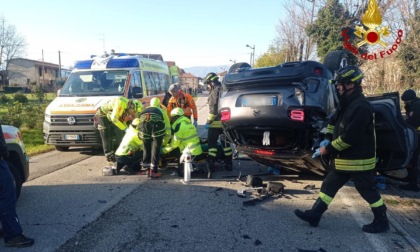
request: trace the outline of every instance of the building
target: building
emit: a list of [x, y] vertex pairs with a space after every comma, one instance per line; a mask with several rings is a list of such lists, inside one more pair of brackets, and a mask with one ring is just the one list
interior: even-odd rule
[[197, 93], [199, 89], [199, 78], [190, 73], [181, 73], [179, 77], [179, 82], [181, 86], [181, 89], [185, 92], [193, 94], [197, 94]]
[[9, 82], [8, 80], [9, 86], [16, 86], [27, 87], [31, 85], [34, 85], [54, 88], [55, 84], [60, 80], [60, 77], [64, 78], [68, 76], [69, 70], [62, 70], [62, 75], [59, 74], [60, 68], [58, 64], [56, 64], [45, 62], [27, 59], [21, 58], [14, 58], [9, 61], [8, 70]]

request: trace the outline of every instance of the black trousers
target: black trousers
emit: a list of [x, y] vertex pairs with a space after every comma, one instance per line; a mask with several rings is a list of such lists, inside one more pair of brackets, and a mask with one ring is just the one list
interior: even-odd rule
[[[216, 159], [217, 155], [218, 143], [219, 135], [223, 134], [224, 133], [222, 128], [209, 128], [208, 131], [208, 140], [207, 138], [208, 144], [208, 158], [211, 159]], [[224, 151], [224, 155], [227, 162], [232, 162], [232, 150], [230, 150], [230, 155], [229, 153], [228, 155], [226, 151]], [[222, 137], [221, 142], [222, 146], [224, 149], [231, 146], [230, 145], [230, 144], [223, 140], [223, 138]]]
[[140, 164], [142, 160], [143, 156], [143, 152], [141, 151], [137, 151], [133, 153], [135, 154], [120, 156], [116, 155], [117, 169], [117, 170], [121, 170], [125, 165], [127, 165], [129, 169], [136, 172], [140, 170]]
[[338, 171], [333, 169], [328, 173], [323, 182], [321, 188], [321, 192], [327, 195], [332, 198], [334, 198], [339, 189], [343, 187], [345, 183], [347, 183], [351, 178], [354, 183], [356, 189], [363, 198], [366, 201], [370, 204], [375, 203], [381, 199], [381, 197], [376, 188], [375, 180], [375, 174], [376, 174], [373, 170], [369, 171], [359, 172], [346, 172]]
[[111, 122], [108, 120], [106, 116], [99, 116], [98, 119], [99, 131], [102, 141], [103, 148], [105, 157], [106, 157], [108, 162], [109, 161], [115, 162], [115, 152], [117, 149], [123, 138], [125, 132], [121, 130]]
[[152, 167], [156, 173], [157, 172], [160, 156], [160, 154], [163, 142], [164, 134], [162, 134], [163, 130], [165, 129], [165, 125], [163, 120], [161, 121], [145, 121], [140, 124], [139, 128], [142, 132], [144, 136], [142, 140], [143, 140], [143, 168], [148, 169], [146, 168]]
[[16, 209], [16, 194], [15, 189], [13, 183], [13, 178], [6, 161], [0, 159], [0, 219], [4, 235], [5, 240], [15, 237], [23, 232], [17, 216]]

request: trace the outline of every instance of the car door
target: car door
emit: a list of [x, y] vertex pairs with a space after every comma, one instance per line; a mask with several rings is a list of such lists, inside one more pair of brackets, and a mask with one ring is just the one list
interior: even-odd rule
[[401, 113], [399, 92], [394, 92], [375, 96], [368, 97], [369, 102], [372, 104], [375, 114], [375, 129], [376, 137], [377, 159], [377, 163], [376, 167], [377, 171], [396, 178], [404, 178], [407, 174], [406, 168], [408, 167], [413, 153], [417, 145], [417, 130], [406, 123]]

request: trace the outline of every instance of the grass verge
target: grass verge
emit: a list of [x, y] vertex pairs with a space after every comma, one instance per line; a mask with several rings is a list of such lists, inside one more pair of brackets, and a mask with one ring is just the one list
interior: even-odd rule
[[21, 129], [21, 131], [26, 150], [28, 156], [31, 156], [47, 152], [55, 149], [56, 148], [52, 145], [48, 145], [44, 143], [42, 129]]

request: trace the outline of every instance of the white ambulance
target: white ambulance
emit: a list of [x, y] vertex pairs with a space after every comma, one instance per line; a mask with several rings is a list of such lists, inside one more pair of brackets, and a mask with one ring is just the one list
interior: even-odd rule
[[58, 151], [66, 151], [71, 147], [102, 147], [102, 142], [98, 131], [94, 126], [94, 116], [98, 108], [106, 101], [112, 98], [121, 96], [140, 99], [146, 106], [152, 97], [159, 97], [161, 101], [170, 84], [170, 74], [168, 66], [163, 60], [158, 60], [145, 57], [140, 54], [127, 56], [123, 55], [114, 55], [106, 57], [94, 57], [90, 59], [76, 62], [74, 69], [63, 86], [59, 91], [57, 96], [46, 109], [43, 127], [44, 140], [46, 144], [54, 145]]

